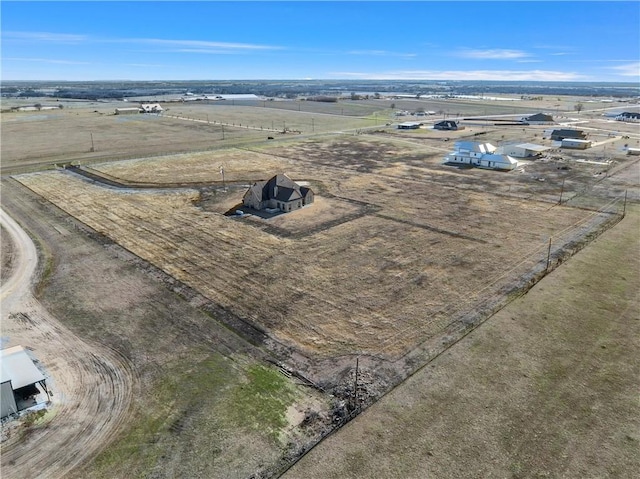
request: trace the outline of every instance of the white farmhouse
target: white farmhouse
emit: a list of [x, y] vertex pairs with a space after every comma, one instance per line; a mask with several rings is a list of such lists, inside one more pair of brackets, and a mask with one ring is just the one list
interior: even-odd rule
[[515, 159], [507, 155], [496, 153], [496, 147], [489, 143], [482, 143], [470, 141], [459, 141], [455, 143], [455, 150], [449, 153], [444, 159], [443, 163], [454, 165], [468, 165], [483, 168], [499, 170], [512, 170], [517, 167], [518, 163]]
[[157, 103], [153, 104], [142, 104], [140, 108], [141, 108], [142, 113], [160, 113], [164, 111], [161, 105]]

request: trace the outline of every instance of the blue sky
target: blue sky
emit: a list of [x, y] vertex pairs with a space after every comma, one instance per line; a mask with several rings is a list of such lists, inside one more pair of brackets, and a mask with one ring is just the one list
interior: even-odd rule
[[15, 2], [1, 1], [2, 79], [7, 80], [210, 80], [247, 79], [349, 79], [510, 80], [640, 82], [640, 2], [514, 1], [483, 2], [383, 1], [187, 2], [150, 1], [136, 2]]

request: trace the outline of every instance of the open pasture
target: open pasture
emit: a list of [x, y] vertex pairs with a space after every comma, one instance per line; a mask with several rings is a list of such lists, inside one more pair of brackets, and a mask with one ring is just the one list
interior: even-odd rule
[[[325, 357], [355, 353], [397, 359], [428, 339], [438, 337], [452, 321], [490, 299], [497, 300], [546, 257], [548, 238], [553, 237], [556, 250], [610, 216], [583, 209], [554, 205], [543, 198], [510, 196], [507, 189], [510, 176], [496, 172], [481, 172], [488, 184], [480, 189], [478, 177], [465, 182], [466, 171], [452, 170], [450, 183], [428, 167], [414, 171], [417, 149], [370, 138], [346, 136], [250, 151], [218, 151], [195, 158], [171, 157], [100, 165], [104, 172], [130, 180], [198, 181], [205, 177], [219, 182], [218, 164], [225, 161], [228, 180], [246, 181], [270, 177], [276, 166], [296, 179], [308, 181], [322, 203], [360, 205], [361, 210], [332, 211], [331, 222], [313, 216], [313, 205], [287, 215], [286, 221], [294, 222], [299, 215], [298, 233], [307, 230], [309, 234], [281, 235], [265, 219], [224, 217], [227, 205], [241, 200], [244, 189], [230, 188], [221, 196], [220, 209], [197, 207], [202, 195], [197, 189], [152, 190], [118, 189], [93, 184], [68, 171], [22, 175], [16, 179], [62, 209], [240, 317], [268, 331], [272, 337], [310, 356]], [[503, 195], [491, 190], [500, 182]], [[156, 161], [159, 168], [151, 170], [149, 162]], [[161, 172], [156, 179], [151, 171]]]
[[2, 114], [2, 173], [34, 171], [56, 163], [80, 162], [84, 164], [121, 159], [199, 151], [265, 141], [269, 135], [279, 139], [295, 136], [295, 132], [282, 135], [283, 130], [307, 133], [318, 133], [374, 126], [382, 121], [352, 116], [290, 111], [270, 108], [246, 107], [212, 104], [170, 104], [164, 116], [143, 114], [115, 115], [115, 107], [123, 107], [122, 102], [96, 104], [91, 106], [27, 112], [12, 112]]

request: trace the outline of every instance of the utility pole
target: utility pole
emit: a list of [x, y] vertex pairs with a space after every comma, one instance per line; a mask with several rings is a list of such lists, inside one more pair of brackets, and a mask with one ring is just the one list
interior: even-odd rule
[[314, 126], [314, 118], [311, 119], [312, 123], [312, 132], [313, 132], [315, 131]]
[[224, 131], [224, 124], [222, 124], [222, 140], [226, 139], [225, 138]]
[[94, 144], [93, 136], [91, 132], [90, 134], [91, 140], [91, 150], [89, 151], [93, 152], [95, 151]]
[[625, 193], [623, 207], [623, 212], [622, 216], [624, 219], [626, 212], [627, 194], [627, 192], [629, 190], [625, 190]]
[[561, 188], [560, 196], [558, 204], [560, 205], [562, 204], [563, 190], [564, 190], [565, 178], [563, 178], [563, 180]]

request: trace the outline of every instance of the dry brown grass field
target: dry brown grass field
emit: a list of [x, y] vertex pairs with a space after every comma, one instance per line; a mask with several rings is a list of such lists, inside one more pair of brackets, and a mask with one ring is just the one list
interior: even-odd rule
[[636, 206], [624, 219], [547, 277], [431, 363], [313, 450], [282, 477], [287, 479], [382, 478], [400, 477], [410, 479], [511, 477], [634, 478], [640, 466], [640, 410], [637, 387], [640, 368], [637, 352], [640, 345], [640, 274], [639, 249], [640, 212]]
[[[270, 332], [274, 338], [308, 355], [322, 357], [349, 354], [362, 354], [397, 359], [424, 341], [440, 334], [453, 319], [469, 311], [488, 298], [504, 295], [504, 289], [546, 257], [546, 242], [551, 236], [557, 249], [572, 241], [580, 228], [610, 219], [608, 213], [599, 217], [593, 211], [553, 204], [551, 197], [558, 194], [557, 187], [530, 179], [527, 198], [510, 195], [511, 180], [509, 174], [456, 169], [441, 175], [420, 148], [357, 135], [328, 140], [311, 140], [286, 146], [124, 162], [95, 166], [112, 177], [145, 182], [210, 181], [220, 182], [219, 165], [224, 164], [227, 181], [240, 181], [198, 208], [201, 195], [197, 190], [160, 191], [106, 188], [66, 171], [19, 176], [20, 182], [76, 218], [246, 320]], [[245, 187], [254, 180], [266, 178], [277, 171], [285, 171], [295, 179], [308, 181], [322, 199], [317, 206], [333, 201], [333, 218], [313, 214], [315, 205], [286, 216], [287, 223], [249, 217], [239, 218], [224, 216], [230, 205], [239, 204]]]
[[[166, 103], [166, 115], [114, 116], [113, 108], [127, 106], [127, 102], [67, 104], [60, 110], [6, 113], [2, 117], [2, 172], [13, 176], [3, 179], [3, 202], [37, 240], [45, 263], [37, 292], [46, 307], [72, 331], [120, 353], [139, 380], [127, 425], [94, 460], [75, 471], [76, 477], [126, 477], [128, 473], [158, 477], [272, 477], [329, 430], [344, 423], [354, 390], [353, 371], [356, 356], [360, 362], [360, 381], [355, 400], [365, 407], [457, 341], [566, 260], [597, 235], [620, 220], [626, 194], [630, 203], [640, 199], [640, 162], [624, 150], [640, 142], [636, 125], [610, 121], [601, 114], [610, 104], [587, 104], [580, 114], [571, 111], [580, 98], [548, 99], [543, 101], [403, 100], [341, 101], [335, 104], [298, 101], [194, 104]], [[459, 138], [493, 142], [531, 142], [551, 147], [544, 158], [524, 161], [511, 173], [443, 166], [442, 158]], [[490, 120], [466, 119], [464, 131], [440, 133], [429, 126], [443, 117], [531, 114], [540, 111], [556, 111], [563, 125], [585, 129], [595, 145], [587, 151], [563, 150], [542, 136], [545, 126], [497, 126]], [[240, 205], [249, 184], [281, 172], [314, 188], [315, 204], [285, 215], [262, 217]], [[419, 108], [442, 112], [426, 118], [420, 130], [402, 131], [395, 128], [394, 110]], [[3, 267], [10, 268], [11, 246], [3, 241]], [[53, 165], [79, 165], [85, 175]], [[358, 452], [357, 467], [366, 467], [364, 454]], [[514, 461], [514, 473], [527, 470]], [[246, 215], [231, 214], [240, 207]]]

